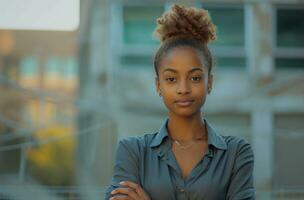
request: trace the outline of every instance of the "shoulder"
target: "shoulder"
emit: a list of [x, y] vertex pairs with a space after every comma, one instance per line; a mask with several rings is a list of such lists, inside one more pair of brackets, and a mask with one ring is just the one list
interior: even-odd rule
[[246, 155], [254, 157], [253, 156], [253, 152], [251, 144], [245, 139], [240, 137], [234, 136], [222, 136], [225, 141], [227, 145], [227, 151], [231, 154], [235, 156]]
[[118, 147], [119, 149], [123, 149], [134, 153], [138, 153], [142, 152], [145, 148], [149, 147], [150, 144], [153, 139], [157, 134], [157, 132], [153, 133], [145, 134], [141, 136], [131, 136], [123, 138], [120, 141], [119, 139]]
[[245, 139], [241, 137], [237, 136], [223, 136], [222, 134], [222, 136], [226, 143], [228, 147], [229, 149], [229, 147], [232, 148], [240, 147], [246, 145], [244, 146], [249, 145], [251, 144]]

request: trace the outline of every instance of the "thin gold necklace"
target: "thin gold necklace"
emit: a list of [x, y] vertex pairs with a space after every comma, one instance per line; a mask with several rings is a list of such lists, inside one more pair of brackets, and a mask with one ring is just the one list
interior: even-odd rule
[[193, 146], [195, 143], [195, 141], [192, 141], [192, 143], [185, 145], [181, 144], [179, 141], [175, 140], [173, 140], [175, 144], [176, 143], [178, 146], [178, 147], [184, 150], [189, 148]]

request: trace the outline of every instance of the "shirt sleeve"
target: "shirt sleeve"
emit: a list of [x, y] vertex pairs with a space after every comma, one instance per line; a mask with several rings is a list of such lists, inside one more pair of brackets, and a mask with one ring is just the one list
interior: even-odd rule
[[128, 139], [124, 139], [119, 142], [116, 152], [116, 155], [114, 167], [114, 170], [112, 178], [111, 183], [107, 188], [105, 192], [105, 200], [108, 200], [111, 196], [111, 191], [119, 187], [121, 187], [120, 186], [119, 182], [124, 181], [131, 181], [137, 183], [139, 182], [138, 167], [138, 150], [136, 153], [136, 147], [137, 145], [134, 140]]
[[230, 183], [229, 185], [226, 199], [229, 200], [254, 200], [255, 198], [255, 189], [253, 185], [253, 176], [254, 160], [254, 156], [253, 151], [250, 144], [245, 141], [246, 140], [241, 140], [239, 143], [239, 147], [236, 156], [235, 161], [232, 172]]

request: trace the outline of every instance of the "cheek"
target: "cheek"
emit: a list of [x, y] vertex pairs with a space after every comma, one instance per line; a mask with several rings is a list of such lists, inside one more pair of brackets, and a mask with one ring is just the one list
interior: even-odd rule
[[174, 100], [174, 98], [176, 95], [172, 89], [173, 88], [168, 89], [170, 88], [164, 88], [163, 92], [162, 93], [162, 99], [163, 103], [167, 106], [165, 107], [172, 107], [174, 103], [175, 98]]
[[174, 100], [174, 93], [173, 95], [172, 91], [165, 90], [167, 91], [163, 93], [162, 98], [165, 104], [168, 104], [173, 102]]
[[207, 86], [204, 84], [200, 84], [195, 86], [192, 88], [192, 93], [196, 96], [204, 96], [206, 94], [207, 90]]
[[197, 87], [192, 91], [194, 97], [195, 96], [201, 105], [202, 104], [204, 103], [207, 96], [207, 87], [204, 85]]

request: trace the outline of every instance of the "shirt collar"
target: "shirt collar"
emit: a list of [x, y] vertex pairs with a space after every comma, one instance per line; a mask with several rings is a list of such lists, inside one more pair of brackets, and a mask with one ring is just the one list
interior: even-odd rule
[[[227, 145], [223, 137], [215, 131], [215, 130], [205, 118], [204, 121], [205, 121], [208, 134], [208, 144], [213, 146], [219, 149], [225, 150], [227, 149]], [[157, 134], [156, 135], [152, 140], [150, 144], [150, 147], [155, 147], [160, 145], [166, 137], [168, 137], [169, 133], [168, 135], [167, 124], [169, 119], [167, 117], [163, 122]]]
[[205, 118], [204, 121], [205, 121], [208, 134], [208, 143], [209, 145], [213, 145], [215, 147], [222, 150], [226, 150], [227, 148], [227, 144], [222, 135], [218, 134], [217, 132]]
[[164, 139], [165, 138], [169, 136], [167, 128], [168, 118], [166, 118], [162, 123], [162, 124], [158, 132], [154, 138], [152, 140], [150, 144], [150, 147], [155, 147], [160, 145]]

